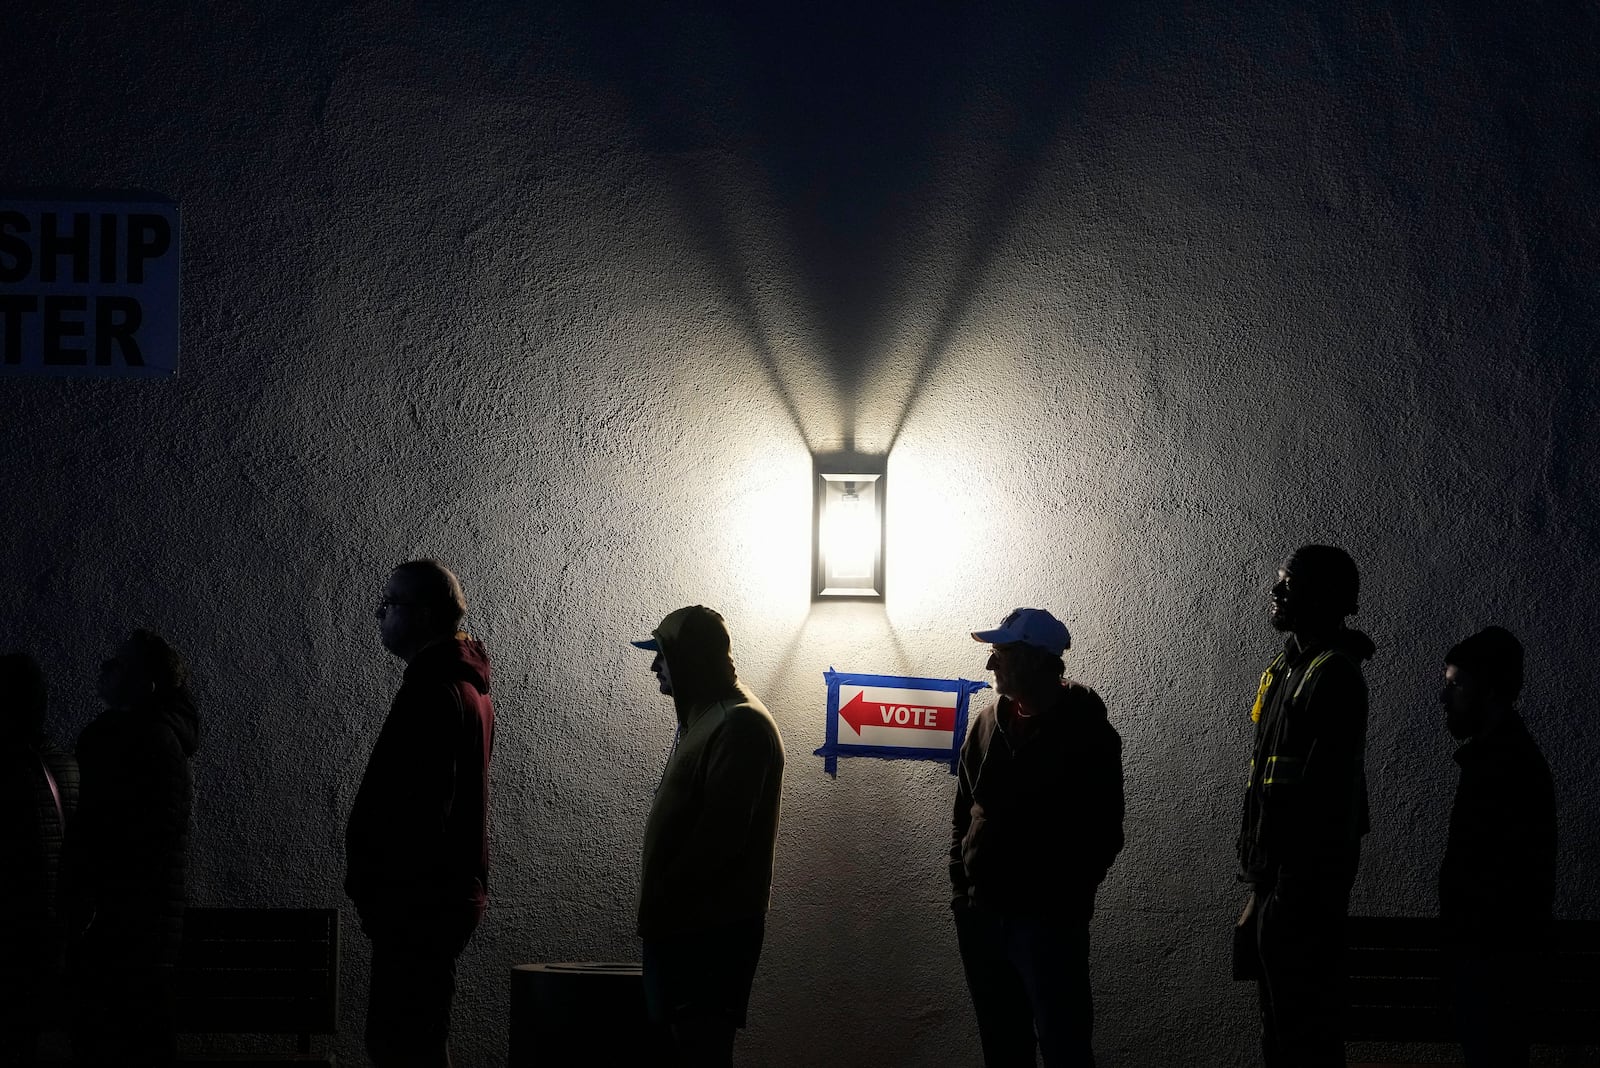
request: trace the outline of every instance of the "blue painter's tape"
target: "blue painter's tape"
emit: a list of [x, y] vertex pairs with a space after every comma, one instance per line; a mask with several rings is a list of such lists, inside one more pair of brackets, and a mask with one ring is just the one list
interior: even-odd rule
[[[960, 753], [966, 734], [971, 694], [989, 687], [986, 682], [963, 679], [939, 679], [839, 672], [830, 667], [824, 674], [827, 691], [827, 709], [824, 744], [813, 753], [824, 758], [824, 771], [831, 776], [837, 776], [837, 759], [842, 756], [858, 756], [891, 759], [937, 760], [948, 764], [952, 775], [958, 771]], [[840, 706], [839, 694], [841, 686], [856, 686], [935, 691], [956, 694], [955, 721], [951, 748], [921, 748], [840, 743], [838, 726]]]

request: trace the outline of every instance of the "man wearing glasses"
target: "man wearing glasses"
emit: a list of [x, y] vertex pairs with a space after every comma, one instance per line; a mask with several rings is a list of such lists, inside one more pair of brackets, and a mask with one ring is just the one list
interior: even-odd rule
[[1036, 1045], [1046, 1067], [1092, 1066], [1092, 1004], [1088, 968], [1088, 931], [1096, 890], [1123, 845], [1123, 785], [1120, 740], [1096, 691], [1065, 677], [1064, 653], [1072, 643], [1067, 627], [1043, 609], [1018, 608], [992, 630], [973, 632], [972, 638], [994, 646], [988, 661], [999, 700], [976, 715], [961, 750], [949, 866], [958, 941], [987, 1068], [1034, 1065]]
[[372, 972], [365, 1043], [374, 1065], [448, 1065], [450, 1008], [455, 986], [455, 962], [481, 918], [487, 899], [488, 853], [487, 849], [488, 775], [494, 716], [489, 690], [489, 660], [483, 645], [457, 629], [467, 606], [457, 577], [436, 560], [404, 562], [391, 573], [376, 611], [383, 647], [406, 662], [404, 677], [373, 750], [347, 825], [347, 891], [372, 942]]

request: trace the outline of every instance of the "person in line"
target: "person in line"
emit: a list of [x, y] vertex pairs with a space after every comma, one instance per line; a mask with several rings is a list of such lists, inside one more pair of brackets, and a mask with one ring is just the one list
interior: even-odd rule
[[1523, 682], [1523, 645], [1501, 627], [1489, 627], [1461, 641], [1446, 653], [1442, 699], [1447, 730], [1460, 744], [1454, 755], [1460, 773], [1439, 880], [1440, 915], [1453, 968], [1453, 992], [1462, 1046], [1468, 1068], [1510, 1068], [1529, 1064], [1528, 993], [1538, 978], [1529, 956], [1546, 942], [1552, 921], [1557, 849], [1556, 805], [1551, 770], [1517, 709]]
[[63, 939], [59, 892], [61, 851], [66, 825], [73, 817], [79, 794], [79, 772], [75, 759], [55, 746], [45, 730], [47, 691], [45, 676], [35, 658], [21, 652], [0, 656], [0, 1064], [29, 1068], [36, 1062], [41, 1021], [62, 995]]
[[436, 560], [414, 560], [397, 566], [388, 578], [376, 610], [382, 646], [407, 665], [374, 747], [348, 820], [346, 891], [373, 946], [365, 1046], [377, 1068], [450, 1065], [448, 1041], [456, 962], [482, 918], [488, 895], [489, 770], [494, 730], [489, 658], [484, 645], [458, 629], [467, 608], [458, 578]]
[[1255, 737], [1237, 850], [1243, 880], [1251, 887], [1236, 940], [1235, 975], [1258, 982], [1264, 1058], [1268, 1068], [1345, 1064], [1342, 1022], [1344, 933], [1349, 898], [1359, 863], [1360, 839], [1369, 829], [1364, 758], [1369, 695], [1360, 664], [1375, 652], [1371, 639], [1343, 622], [1358, 609], [1359, 572], [1349, 555], [1337, 547], [1307, 544], [1282, 564], [1269, 594], [1271, 626], [1289, 637], [1263, 674], [1251, 714]]
[[97, 689], [107, 708], [81, 732], [75, 751], [82, 775], [79, 808], [67, 831], [63, 855], [70, 968], [74, 990], [73, 1056], [78, 1065], [167, 1065], [176, 1059], [173, 975], [181, 947], [193, 789], [190, 761], [199, 746], [199, 721], [187, 668], [177, 651], [157, 633], [137, 628], [102, 665]]
[[998, 700], [976, 714], [961, 750], [948, 865], [957, 938], [987, 1068], [1033, 1067], [1036, 1047], [1047, 1067], [1092, 1066], [1093, 1005], [1089, 977], [1089, 928], [1097, 889], [1124, 844], [1121, 742], [1096, 691], [1065, 676], [1064, 653], [1072, 646], [1069, 629], [1046, 610], [1019, 607], [995, 629], [973, 632], [972, 637], [993, 647], [986, 668], [993, 672]]
[[779, 822], [784, 750], [774, 719], [756, 695], [737, 679], [728, 629], [721, 614], [699, 605], [672, 611], [637, 648], [656, 653], [651, 665], [661, 693], [672, 699], [678, 727], [677, 740], [652, 803], [644, 833], [638, 917], [647, 1005], [652, 1022], [668, 1030], [677, 1065], [695, 1068], [730, 1067], [736, 1030], [746, 1027], [750, 992], [764, 937]]

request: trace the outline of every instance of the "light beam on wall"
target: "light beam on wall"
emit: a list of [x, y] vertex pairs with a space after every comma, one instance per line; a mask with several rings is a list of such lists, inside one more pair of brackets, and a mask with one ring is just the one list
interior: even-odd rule
[[814, 507], [814, 596], [819, 599], [848, 598], [882, 600], [884, 593], [884, 506], [886, 475], [882, 462], [864, 464], [861, 457], [818, 458], [816, 464]]

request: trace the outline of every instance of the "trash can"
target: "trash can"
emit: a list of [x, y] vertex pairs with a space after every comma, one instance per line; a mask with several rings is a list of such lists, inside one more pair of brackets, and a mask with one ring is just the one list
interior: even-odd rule
[[634, 963], [590, 962], [520, 964], [511, 968], [509, 1068], [590, 1068], [602, 1065], [652, 1065], [660, 1062], [660, 1040], [649, 1024], [645, 1003], [641, 965]]

